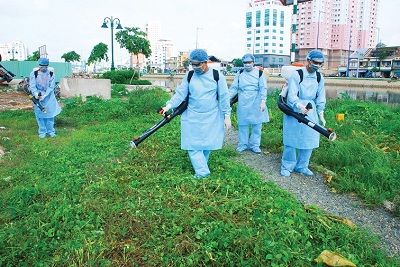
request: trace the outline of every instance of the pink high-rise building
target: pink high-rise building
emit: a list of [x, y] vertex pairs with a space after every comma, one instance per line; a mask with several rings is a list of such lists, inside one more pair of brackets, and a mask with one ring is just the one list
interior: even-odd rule
[[325, 68], [330, 69], [337, 69], [341, 66], [347, 66], [350, 54], [359, 49], [366, 49], [375, 47], [377, 43], [377, 22], [379, 7], [379, 0], [315, 0], [298, 4], [296, 42], [296, 50], [298, 50], [296, 59], [301, 62], [304, 62], [308, 52], [313, 49], [321, 49], [326, 56], [326, 61]]

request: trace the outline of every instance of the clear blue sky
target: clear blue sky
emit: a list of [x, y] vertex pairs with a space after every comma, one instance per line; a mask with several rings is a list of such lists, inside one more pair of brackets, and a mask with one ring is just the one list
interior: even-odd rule
[[[145, 31], [146, 20], [157, 20], [161, 22], [162, 39], [169, 39], [174, 43], [176, 51], [187, 51], [196, 47], [196, 28], [203, 28], [198, 31], [198, 42], [200, 48], [206, 48], [210, 54], [228, 60], [242, 56], [245, 52], [245, 36], [244, 23], [246, 0], [151, 0], [143, 1], [121, 0], [116, 1], [82, 0], [0, 0], [1, 11], [0, 22], [1, 28], [0, 43], [8, 43], [14, 40], [19, 40], [26, 44], [30, 53], [37, 50], [39, 46], [46, 45], [48, 54], [51, 61], [63, 61], [60, 57], [65, 53], [74, 50], [83, 58], [87, 58], [95, 45], [102, 42], [110, 46], [111, 42], [111, 29], [102, 29], [103, 18], [112, 16], [119, 18], [123, 27], [138, 27]], [[400, 0], [381, 0], [378, 25], [380, 29], [380, 40], [388, 46], [400, 45], [400, 24], [396, 23], [400, 6]], [[119, 44], [114, 40], [115, 62], [127, 57], [127, 51], [119, 49]]]

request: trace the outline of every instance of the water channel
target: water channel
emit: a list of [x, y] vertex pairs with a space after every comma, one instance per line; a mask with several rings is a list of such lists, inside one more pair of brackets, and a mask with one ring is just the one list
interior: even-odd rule
[[[333, 85], [329, 84], [325, 86], [328, 99], [332, 99], [341, 98], [347, 96], [352, 99], [356, 100], [360, 100], [367, 101], [374, 103], [383, 103], [396, 106], [400, 104], [400, 89], [387, 88], [383, 87], [379, 88], [368, 87], [367, 81], [362, 87], [349, 85]], [[156, 77], [142, 77], [150, 81], [151, 81], [153, 85], [163, 87], [169, 88], [173, 90], [179, 85], [181, 81], [184, 76], [176, 77], [171, 78], [167, 76], [161, 77]], [[280, 88], [284, 80], [272, 79], [268, 81], [268, 89], [269, 93], [274, 92]], [[228, 76], [227, 79], [228, 87], [232, 81], [233, 77]]]

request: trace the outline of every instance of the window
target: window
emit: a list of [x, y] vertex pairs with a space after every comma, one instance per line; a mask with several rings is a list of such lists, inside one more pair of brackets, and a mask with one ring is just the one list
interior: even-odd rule
[[251, 12], [247, 12], [246, 15], [246, 26], [247, 28], [251, 28], [252, 26], [252, 14]]
[[281, 11], [280, 22], [280, 27], [284, 27], [284, 11]]
[[273, 26], [277, 26], [277, 11], [275, 8], [273, 11]]
[[261, 15], [261, 11], [256, 11], [256, 27], [260, 27]]
[[270, 11], [271, 10], [267, 9], [265, 11], [264, 26], [268, 26], [271, 24], [269, 23], [270, 17]]

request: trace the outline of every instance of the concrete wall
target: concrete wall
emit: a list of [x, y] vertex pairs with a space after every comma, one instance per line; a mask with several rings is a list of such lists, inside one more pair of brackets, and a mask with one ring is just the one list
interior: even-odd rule
[[82, 101], [86, 101], [86, 96], [96, 96], [100, 97], [104, 99], [111, 99], [111, 81], [108, 79], [93, 79], [71, 78], [62, 78], [60, 81], [60, 97], [67, 98], [73, 97], [77, 97], [82, 96]]
[[[325, 77], [325, 86], [359, 88], [386, 89], [384, 90], [391, 89], [400, 90], [400, 81], [392, 81], [389, 79], [354, 79], [330, 77]], [[148, 80], [154, 84], [158, 81], [166, 81], [166, 87], [173, 88], [180, 84], [184, 76], [183, 74], [178, 74], [171, 77], [164, 75], [143, 75], [142, 78]], [[270, 76], [267, 80], [268, 86], [277, 86], [280, 88], [281, 85], [285, 83], [285, 79], [282, 77], [274, 76]], [[226, 77], [225, 75], [228, 86], [233, 82], [234, 76], [230, 75]]]

